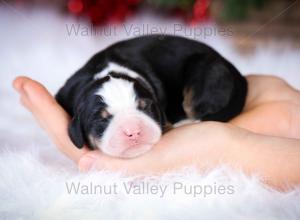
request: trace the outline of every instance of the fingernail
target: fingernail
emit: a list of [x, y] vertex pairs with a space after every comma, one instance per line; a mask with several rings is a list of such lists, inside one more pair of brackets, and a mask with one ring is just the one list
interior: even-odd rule
[[89, 171], [93, 166], [95, 162], [95, 158], [91, 156], [84, 156], [83, 158], [79, 160], [78, 165], [79, 170], [82, 171]]
[[15, 85], [14, 87], [17, 92], [21, 93], [22, 89], [23, 91], [24, 89], [22, 84], [17, 84], [19, 85]]
[[16, 80], [14, 80], [12, 84], [13, 88], [18, 91], [20, 86], [20, 83]]
[[26, 90], [25, 91], [23, 83], [15, 83], [13, 86], [18, 93], [22, 95], [27, 95]]

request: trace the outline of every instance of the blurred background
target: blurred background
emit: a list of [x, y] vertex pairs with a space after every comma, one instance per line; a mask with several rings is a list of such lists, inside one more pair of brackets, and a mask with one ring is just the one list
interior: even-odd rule
[[[126, 200], [122, 197], [100, 200], [90, 205], [85, 198], [81, 200], [61, 195], [62, 180], [66, 179], [62, 173], [72, 171], [76, 175], [78, 171], [75, 165], [60, 153], [49, 138], [38, 125], [30, 113], [21, 106], [18, 95], [13, 89], [11, 84], [16, 76], [25, 75], [43, 83], [53, 95], [64, 84], [67, 78], [82, 66], [95, 53], [117, 41], [149, 34], [167, 34], [184, 36], [208, 44], [230, 61], [245, 75], [253, 73], [275, 75], [283, 78], [296, 88], [300, 90], [300, 0], [50, 0], [0, 0], [0, 162], [0, 219], [46, 219], [33, 217], [33, 211], [44, 212], [60, 203], [63, 207], [59, 215], [50, 219], [62, 218], [70, 213], [64, 210], [75, 210], [79, 207], [95, 207], [99, 213], [89, 211], [84, 214], [95, 214], [100, 219], [111, 219], [107, 215], [112, 213], [113, 219], [117, 219], [116, 213], [124, 219], [132, 219], [132, 210], [144, 212], [144, 207], [148, 207], [146, 214], [156, 219], [153, 214], [164, 216], [170, 211], [173, 215], [169, 219], [175, 219], [181, 216], [185, 219], [199, 219], [199, 216], [214, 216], [218, 220], [231, 213], [239, 217], [229, 219], [241, 219], [241, 212], [254, 213], [246, 219], [261, 219], [264, 215], [268, 219], [287, 219], [281, 216], [292, 216], [293, 210], [299, 209], [298, 200], [290, 200], [290, 196], [295, 197], [300, 193], [289, 193], [289, 196], [284, 195], [271, 196], [261, 189], [257, 180], [245, 181], [244, 177], [238, 180], [243, 189], [236, 197], [213, 197], [198, 203], [194, 202], [187, 203], [178, 198], [176, 207], [176, 200], [171, 197], [172, 203], [162, 199], [152, 200], [145, 198]], [[203, 183], [229, 179], [212, 173]], [[111, 179], [103, 174], [97, 173], [102, 181]], [[195, 218], [189, 218], [194, 209]], [[102, 204], [100, 210], [95, 204]], [[122, 211], [115, 209], [115, 207], [122, 207]], [[280, 217], [270, 217], [271, 213]], [[269, 207], [262, 211], [261, 207]], [[76, 218], [78, 213], [74, 211]]]
[[89, 22], [95, 27], [100, 27], [109, 24], [119, 24], [143, 12], [151, 10], [153, 14], [159, 14], [167, 17], [180, 19], [188, 25], [198, 25], [205, 22], [215, 22], [220, 28], [229, 29], [231, 33], [236, 47], [245, 52], [250, 52], [256, 47], [269, 42], [271, 40], [275, 40], [280, 44], [287, 41], [296, 47], [300, 47], [300, 5], [298, 0], [197, 0], [51, 0], [1, 0], [0, 4], [8, 9], [16, 11], [25, 9], [29, 10], [35, 8], [51, 8], [63, 14], [71, 15], [80, 19], [84, 19]]

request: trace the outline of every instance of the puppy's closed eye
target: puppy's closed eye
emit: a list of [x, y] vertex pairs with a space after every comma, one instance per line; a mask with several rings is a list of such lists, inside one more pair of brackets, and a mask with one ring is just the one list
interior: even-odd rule
[[102, 111], [101, 109], [100, 116], [101, 118], [106, 119], [109, 117], [110, 117], [110, 115], [108, 111], [104, 109]]
[[138, 102], [138, 107], [143, 110], [148, 108], [150, 105], [151, 107], [152, 101], [149, 99], [139, 99]]

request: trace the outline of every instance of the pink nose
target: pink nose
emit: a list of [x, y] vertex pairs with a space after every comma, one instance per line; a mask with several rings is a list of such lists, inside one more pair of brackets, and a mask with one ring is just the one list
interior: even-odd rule
[[141, 134], [141, 129], [139, 125], [132, 124], [122, 128], [123, 133], [126, 139], [131, 140], [129, 141], [134, 141], [138, 140]]

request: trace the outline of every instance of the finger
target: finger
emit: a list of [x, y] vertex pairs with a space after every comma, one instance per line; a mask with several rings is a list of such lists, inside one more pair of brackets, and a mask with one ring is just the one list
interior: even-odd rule
[[19, 92], [21, 92], [23, 85], [26, 81], [30, 80], [30, 78], [24, 76], [20, 76], [16, 78], [13, 82], [13, 87]]
[[21, 77], [17, 77], [13, 82], [13, 86], [16, 91], [20, 94], [20, 101], [22, 105], [26, 108], [31, 111], [31, 104], [25, 91], [23, 88], [23, 86], [24, 82], [28, 80], [28, 78], [26, 77], [19, 76]]
[[77, 161], [82, 155], [88, 151], [86, 147], [81, 150], [75, 147], [70, 139], [67, 131], [69, 122], [69, 116], [64, 110], [56, 101], [43, 85], [27, 77], [19, 77], [12, 83], [15, 89], [20, 92], [21, 96], [21, 101], [25, 107], [29, 109], [41, 125], [46, 131], [53, 140], [60, 150], [73, 160]]
[[128, 174], [137, 173], [138, 169], [134, 169], [142, 166], [137, 166], [137, 163], [141, 160], [136, 158], [130, 159], [124, 159], [120, 158], [112, 157], [109, 156], [104, 154], [98, 150], [93, 150], [95, 151], [90, 151], [82, 156], [78, 162], [78, 167], [80, 171], [99, 170], [120, 171]]
[[[291, 124], [291, 120], [289, 120], [291, 115], [291, 107], [289, 104], [282, 101], [278, 102], [273, 101], [265, 104], [261, 104], [245, 112], [237, 117], [230, 122], [235, 125], [253, 132], [262, 134], [266, 135], [277, 136], [282, 136], [284, 135], [290, 137], [291, 133], [290, 130]], [[276, 124], [272, 123], [275, 118]]]
[[27, 97], [23, 95], [21, 95], [20, 101], [23, 106], [28, 109], [32, 108], [30, 107], [30, 103]]
[[[56, 119], [60, 118], [64, 118], [63, 122], [64, 121], [69, 119], [69, 116], [67, 114], [55, 100], [47, 90], [46, 88], [39, 83], [26, 77], [18, 77], [13, 84], [16, 89], [21, 95], [21, 100], [24, 105], [31, 111], [38, 120], [44, 119], [40, 121], [44, 124], [47, 124], [46, 128], [47, 130], [51, 129], [55, 132], [58, 130], [62, 130], [63, 132], [67, 132], [64, 128], [65, 123]], [[59, 117], [54, 117], [54, 115], [57, 116]]]
[[95, 167], [95, 166], [97, 159], [100, 159], [101, 161], [101, 153], [97, 150], [93, 151], [91, 151], [87, 153], [80, 158], [78, 162], [78, 169], [81, 171], [88, 171]]
[[156, 162], [158, 157], [157, 156], [157, 151], [151, 151], [141, 156], [134, 158], [118, 158], [109, 156], [105, 154], [98, 150], [93, 150], [95, 151], [90, 151], [81, 157], [78, 162], [78, 167], [80, 171], [99, 170], [103, 170], [116, 171], [131, 175], [142, 174], [158, 174], [164, 171], [165, 164], [162, 160], [160, 164]]
[[[16, 78], [13, 82], [13, 87], [18, 91], [21, 96], [21, 101], [24, 106], [33, 113], [36, 113], [39, 109], [41, 105], [41, 100], [38, 100], [38, 102], [31, 102], [32, 98], [31, 96], [35, 93], [40, 97], [47, 102], [47, 101], [52, 99], [52, 97], [49, 93], [45, 87], [44, 87], [39, 83], [29, 78], [24, 76], [21, 76]], [[31, 91], [32, 87], [34, 92], [33, 94], [31, 93], [29, 97], [27, 90]]]

